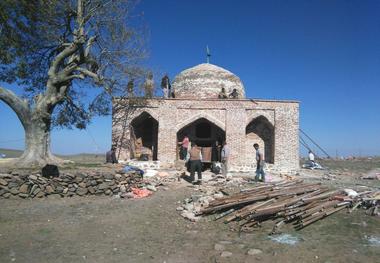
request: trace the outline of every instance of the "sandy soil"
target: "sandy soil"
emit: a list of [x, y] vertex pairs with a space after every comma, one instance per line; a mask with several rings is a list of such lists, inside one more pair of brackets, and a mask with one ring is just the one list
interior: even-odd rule
[[[1, 200], [0, 221], [0, 262], [180, 262], [379, 262], [380, 252], [380, 219], [368, 216], [359, 211], [349, 215], [343, 212], [314, 224], [296, 233], [290, 226], [282, 230], [289, 235], [288, 239], [297, 241], [294, 245], [279, 243], [270, 239], [268, 235], [272, 226], [270, 222], [257, 231], [247, 234], [230, 231], [229, 226], [209, 217], [195, 223], [184, 220], [176, 210], [179, 202], [197, 191], [186, 182], [182, 181], [173, 184], [166, 190], [160, 190], [148, 198], [137, 200], [102, 197], [26, 200]], [[262, 253], [251, 255], [246, 254], [251, 249], [260, 249]], [[224, 257], [227, 253], [231, 251], [232, 255]]]

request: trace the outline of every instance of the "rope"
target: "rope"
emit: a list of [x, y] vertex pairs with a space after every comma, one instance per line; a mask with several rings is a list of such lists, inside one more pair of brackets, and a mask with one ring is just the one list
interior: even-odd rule
[[90, 131], [87, 129], [86, 130], [86, 131], [92, 140], [94, 144], [96, 147], [95, 151], [98, 153], [100, 153], [101, 148], [99, 146], [96, 142]]
[[320, 146], [311, 138], [301, 129], [298, 130], [304, 135], [316, 146], [329, 158], [331, 158], [329, 154]]

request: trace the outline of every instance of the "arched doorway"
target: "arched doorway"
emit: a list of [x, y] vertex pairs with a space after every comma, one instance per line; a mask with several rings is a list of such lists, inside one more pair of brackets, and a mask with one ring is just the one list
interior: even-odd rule
[[253, 146], [254, 143], [258, 143], [260, 148], [264, 155], [265, 161], [272, 164], [274, 163], [274, 126], [269, 122], [267, 118], [263, 116], [259, 116], [253, 120], [247, 125], [246, 130], [246, 147], [247, 153], [246, 151], [247, 160], [255, 162], [255, 154]]
[[131, 135], [131, 145], [132, 143], [131, 152], [131, 158], [140, 158], [142, 154], [148, 155], [150, 160], [157, 160], [158, 131], [158, 126], [159, 124], [157, 120], [152, 117], [149, 113], [144, 112], [132, 120], [130, 127]]
[[[212, 157], [212, 148], [217, 140], [221, 145], [225, 138], [225, 131], [218, 126], [211, 122], [205, 118], [199, 118], [180, 129], [177, 133], [177, 141], [182, 141], [185, 135], [187, 135], [191, 142], [196, 142], [198, 146], [202, 147], [204, 161], [211, 161]], [[179, 147], [176, 152], [179, 153]], [[177, 160], [179, 156], [177, 153]]]

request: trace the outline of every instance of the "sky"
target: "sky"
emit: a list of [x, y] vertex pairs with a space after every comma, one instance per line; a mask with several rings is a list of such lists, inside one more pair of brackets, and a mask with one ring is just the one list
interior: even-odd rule
[[[194, 0], [190, 1], [168, 0], [142, 0], [134, 12], [143, 14], [143, 20], [149, 29], [148, 49], [149, 57], [143, 64], [160, 74], [168, 73], [171, 80], [183, 70], [206, 61], [206, 46], [209, 46], [211, 53], [211, 63], [223, 67], [240, 77], [246, 89], [246, 96], [250, 98], [296, 100], [300, 102], [300, 128], [308, 134], [331, 155], [348, 156], [380, 155], [380, 1], [374, 0], [273, 0], [261, 1], [229, 0]], [[111, 116], [95, 118], [86, 131], [54, 129], [52, 133], [52, 151], [59, 154], [90, 153], [104, 153], [111, 145]], [[0, 100], [0, 148], [10, 148], [23, 149], [24, 132], [16, 115]]]

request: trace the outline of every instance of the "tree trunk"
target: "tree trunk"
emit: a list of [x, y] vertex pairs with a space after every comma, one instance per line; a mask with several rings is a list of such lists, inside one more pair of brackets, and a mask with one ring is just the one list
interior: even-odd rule
[[0, 87], [0, 99], [10, 106], [14, 111], [23, 125], [25, 133], [25, 150], [21, 157], [15, 161], [11, 161], [10, 165], [21, 167], [42, 166], [48, 163], [55, 164], [63, 163], [62, 160], [51, 154], [50, 146], [51, 116], [55, 105], [50, 105], [47, 103], [48, 99], [44, 96], [39, 97], [33, 108], [24, 100], [18, 97], [11, 91]]
[[40, 117], [34, 116], [30, 122], [29, 120], [25, 126], [24, 124], [25, 132], [25, 148], [24, 152], [17, 162], [17, 166], [42, 166], [48, 163], [52, 163], [56, 164], [60, 162], [60, 159], [52, 155], [50, 148], [50, 125]]

